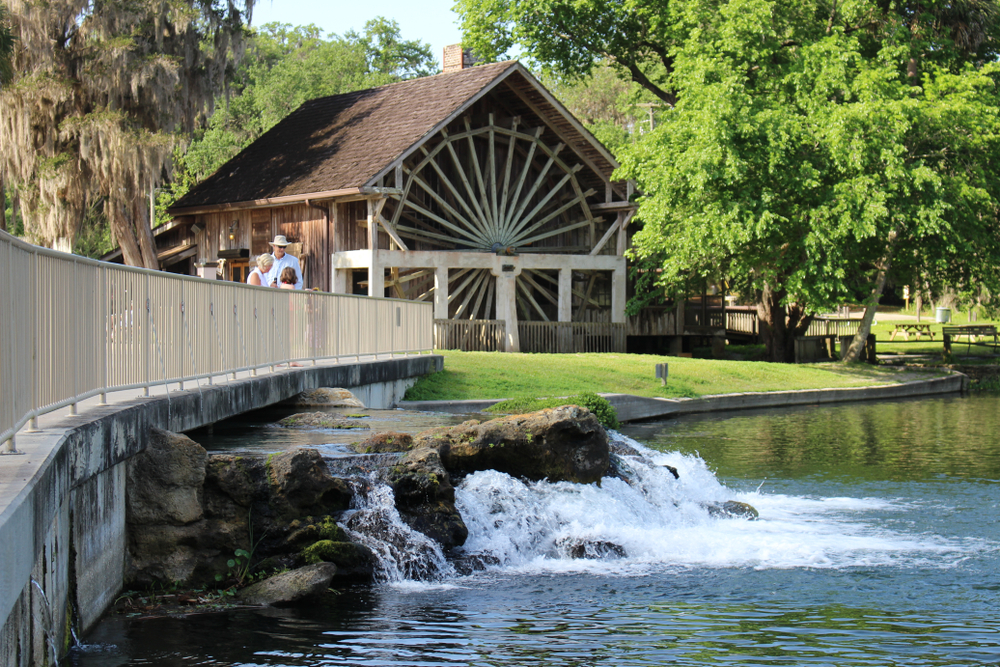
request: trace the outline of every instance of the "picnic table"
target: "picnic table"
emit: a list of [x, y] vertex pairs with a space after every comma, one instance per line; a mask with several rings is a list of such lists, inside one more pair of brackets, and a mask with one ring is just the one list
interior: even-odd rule
[[922, 335], [927, 335], [933, 342], [934, 334], [931, 330], [931, 324], [917, 323], [901, 323], [895, 325], [893, 330], [890, 335], [890, 341], [894, 340], [897, 334], [902, 333], [908, 342], [910, 333], [914, 333], [918, 342]]
[[944, 350], [950, 353], [953, 340], [963, 336], [967, 338], [967, 354], [972, 345], [988, 347], [996, 352], [1000, 345], [997, 330], [994, 325], [969, 325], [967, 326], [949, 326], [943, 327]]

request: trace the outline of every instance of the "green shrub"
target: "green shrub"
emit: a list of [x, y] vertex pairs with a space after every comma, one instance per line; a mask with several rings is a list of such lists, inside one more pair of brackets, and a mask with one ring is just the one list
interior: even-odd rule
[[617, 418], [617, 411], [606, 399], [592, 392], [586, 392], [578, 395], [560, 398], [519, 398], [503, 401], [490, 407], [485, 411], [496, 414], [519, 414], [567, 405], [576, 405], [587, 408], [606, 429], [618, 429], [620, 424]]

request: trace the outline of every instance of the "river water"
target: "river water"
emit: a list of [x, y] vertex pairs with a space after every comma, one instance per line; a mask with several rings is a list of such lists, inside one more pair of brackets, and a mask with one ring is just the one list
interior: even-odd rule
[[[306, 608], [247, 610], [158, 619], [107, 618], [69, 657], [75, 665], [666, 665], [998, 665], [1000, 656], [1000, 398], [965, 397], [735, 413], [627, 426], [621, 436], [633, 439], [647, 456], [632, 463], [633, 484], [607, 478], [601, 487], [521, 482], [490, 471], [468, 477], [458, 489], [459, 506], [471, 530], [467, 550], [491, 555], [498, 565], [461, 577], [443, 560], [432, 580], [391, 579], [377, 585], [346, 590], [324, 604]], [[277, 449], [300, 443], [325, 446], [333, 455], [355, 435], [314, 432], [295, 436], [249, 423], [202, 439], [210, 449]], [[757, 522], [711, 515], [704, 505], [730, 499], [748, 502], [761, 512]], [[568, 558], [564, 545], [575, 540], [621, 547], [600, 560]], [[403, 419], [397, 430], [426, 428]], [[676, 481], [663, 464], [679, 469]]]

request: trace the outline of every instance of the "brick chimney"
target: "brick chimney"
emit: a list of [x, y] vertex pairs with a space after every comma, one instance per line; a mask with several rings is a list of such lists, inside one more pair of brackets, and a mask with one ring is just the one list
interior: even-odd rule
[[461, 44], [454, 44], [444, 47], [443, 53], [443, 72], [450, 72], [470, 68], [477, 62], [470, 49], [463, 50]]

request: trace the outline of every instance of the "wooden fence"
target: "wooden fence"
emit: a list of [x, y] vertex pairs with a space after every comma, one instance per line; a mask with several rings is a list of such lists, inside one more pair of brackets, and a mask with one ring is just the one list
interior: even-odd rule
[[505, 322], [501, 320], [468, 320], [434, 319], [434, 349], [472, 351], [504, 351]]
[[[518, 333], [521, 352], [553, 353], [626, 352], [627, 327], [626, 323], [584, 322], [518, 322]], [[466, 351], [505, 351], [505, 322], [501, 320], [452, 320], [436, 319], [434, 323], [435, 349], [452, 349]]]

